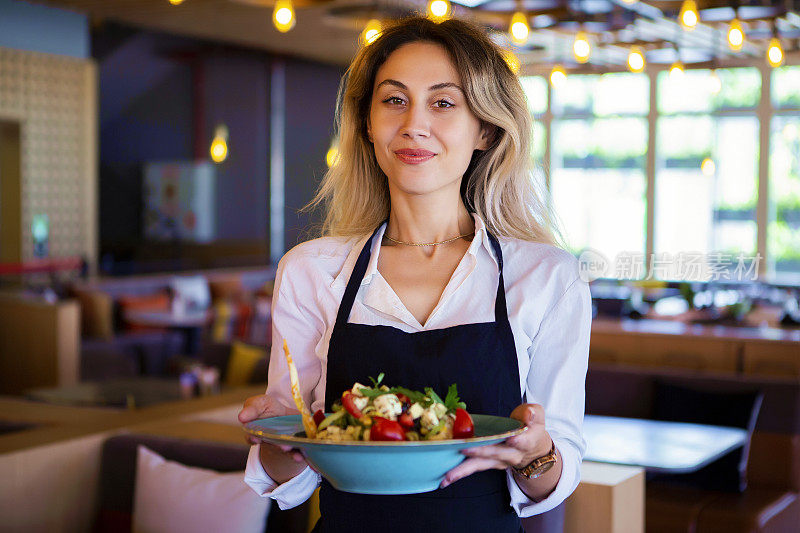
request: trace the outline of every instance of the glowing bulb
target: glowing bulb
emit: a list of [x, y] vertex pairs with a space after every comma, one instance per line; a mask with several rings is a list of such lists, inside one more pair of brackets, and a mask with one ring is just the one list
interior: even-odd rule
[[671, 78], [675, 78], [683, 74], [684, 74], [684, 67], [681, 61], [676, 61], [670, 66], [669, 74]]
[[638, 0], [623, 0], [623, 2], [630, 5], [634, 4], [638, 2]]
[[327, 152], [325, 157], [327, 166], [332, 167], [337, 161], [339, 153], [338, 149], [336, 145], [332, 144]]
[[715, 164], [712, 159], [707, 157], [702, 161], [701, 166], [701, 171], [704, 175], [708, 177], [713, 176], [716, 170]]
[[769, 46], [767, 52], [767, 59], [769, 63], [772, 67], [776, 67], [780, 66], [783, 62], [784, 56], [779, 39], [773, 37], [770, 41]]
[[366, 46], [372, 44], [380, 35], [382, 31], [382, 25], [380, 21], [376, 19], [371, 19], [367, 24], [361, 34], [360, 39], [361, 43]]
[[215, 136], [210, 147], [210, 153], [212, 160], [216, 163], [221, 163], [227, 158], [228, 152], [227, 142], [228, 138], [228, 131], [227, 127], [223, 125], [218, 125], [215, 130]]
[[565, 70], [563, 66], [559, 65], [555, 65], [552, 70], [550, 74], [550, 82], [553, 87], [556, 88], [562, 85], [566, 81], [567, 75]]
[[428, 17], [435, 22], [441, 22], [447, 19], [451, 9], [449, 1], [445, 0], [430, 0], [427, 7]]
[[294, 27], [296, 20], [291, 0], [277, 0], [275, 6], [273, 13], [273, 23], [277, 30], [284, 33], [289, 31]]
[[722, 83], [720, 78], [718, 74], [715, 70], [712, 70], [710, 75], [708, 79], [709, 79], [709, 83], [710, 87], [709, 88], [712, 94], [717, 94], [721, 91], [722, 87]]
[[573, 44], [573, 52], [576, 60], [581, 63], [585, 63], [588, 61], [591, 54], [591, 46], [588, 40], [586, 33], [580, 30], [576, 35]]
[[509, 28], [509, 32], [514, 43], [519, 44], [525, 44], [527, 41], [530, 29], [525, 14], [521, 12], [516, 12], [513, 16]]
[[642, 72], [646, 64], [644, 54], [640, 47], [636, 46], [632, 46], [629, 53], [628, 60], [627, 60], [629, 69], [633, 72]]
[[734, 19], [730, 25], [727, 34], [727, 38], [730, 48], [734, 51], [738, 51], [742, 49], [745, 38], [744, 29], [738, 19]]
[[694, 0], [684, 0], [679, 15], [680, 23], [687, 29], [691, 30], [695, 28], [699, 20], [699, 15], [697, 10], [697, 6]]
[[514, 74], [516, 74], [519, 72], [521, 65], [520, 61], [514, 52], [510, 50], [503, 50], [502, 53], [504, 59]]
[[169, 0], [169, 2], [173, 5], [180, 5], [185, 0]]

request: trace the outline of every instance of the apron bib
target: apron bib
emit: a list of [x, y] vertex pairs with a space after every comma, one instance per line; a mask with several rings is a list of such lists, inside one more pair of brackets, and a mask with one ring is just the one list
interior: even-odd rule
[[[503, 260], [500, 245], [494, 236], [488, 235], [499, 263], [499, 278], [495, 306], [495, 321], [410, 333], [391, 326], [373, 326], [348, 323], [350, 312], [370, 259], [371, 243], [377, 233], [377, 228], [361, 251], [341, 302], [330, 341], [328, 354], [325, 410], [330, 413], [332, 404], [356, 382], [362, 382], [383, 372], [387, 383], [416, 390], [429, 386], [442, 396], [453, 382], [457, 384], [459, 395], [470, 413], [506, 416], [523, 401], [519, 391], [519, 371], [512, 331], [508, 320], [503, 279]], [[488, 531], [495, 533], [520, 533], [520, 519], [511, 507], [505, 470], [490, 470], [472, 474], [443, 489], [412, 495], [363, 495], [339, 491], [323, 479], [320, 491], [320, 518], [314, 532], [401, 532], [430, 531], [445, 532]]]

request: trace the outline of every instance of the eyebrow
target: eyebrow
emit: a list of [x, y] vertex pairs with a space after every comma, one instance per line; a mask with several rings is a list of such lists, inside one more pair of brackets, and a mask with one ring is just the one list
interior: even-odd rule
[[[452, 87], [457, 89], [463, 93], [464, 91], [462, 87], [455, 83], [451, 82], [443, 82], [432, 85], [427, 89], [430, 91], [440, 90], [439, 89]], [[407, 90], [408, 88], [406, 85], [399, 81], [392, 79], [386, 79], [379, 84], [376, 88], [377, 89], [384, 85], [392, 85], [397, 87], [403, 90]]]

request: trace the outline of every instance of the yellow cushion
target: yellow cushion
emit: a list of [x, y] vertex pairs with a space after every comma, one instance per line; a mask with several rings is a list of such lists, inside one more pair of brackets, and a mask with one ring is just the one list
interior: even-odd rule
[[265, 349], [254, 346], [248, 345], [238, 341], [233, 341], [231, 353], [228, 363], [225, 380], [225, 384], [229, 386], [244, 386], [248, 384], [257, 362], [268, 355]]

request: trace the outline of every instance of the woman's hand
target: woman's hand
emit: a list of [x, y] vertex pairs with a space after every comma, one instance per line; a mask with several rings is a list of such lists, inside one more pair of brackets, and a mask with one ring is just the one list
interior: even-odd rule
[[[545, 429], [544, 407], [537, 404], [522, 404], [513, 410], [509, 417], [519, 420], [526, 426], [526, 430], [519, 435], [510, 438], [499, 444], [465, 449], [461, 452], [469, 458], [445, 474], [441, 488], [476, 472], [492, 469], [499, 469], [504, 470], [510, 467], [523, 468], [529, 464], [535, 459], [545, 455], [551, 450], [552, 443], [551, 438]], [[560, 460], [555, 481], [550, 480], [554, 476], [549, 475], [540, 477], [545, 484], [552, 482], [552, 487], [543, 487], [545, 494], [550, 492], [557, 482], [560, 475]], [[521, 487], [530, 497], [532, 492], [540, 493], [544, 491], [536, 490], [529, 491], [530, 487]], [[529, 483], [540, 482], [536, 480], [525, 480], [525, 486]], [[519, 482], [521, 477], [516, 476]]]
[[[260, 444], [260, 457], [262, 465], [269, 476], [276, 482], [280, 484], [298, 475], [308, 465], [305, 458], [300, 451], [289, 446], [277, 446], [261, 440], [254, 436], [248, 434], [247, 439], [250, 444]], [[247, 399], [238, 415], [239, 421], [244, 424], [259, 419], [292, 414], [284, 407], [267, 395], [258, 395]]]

